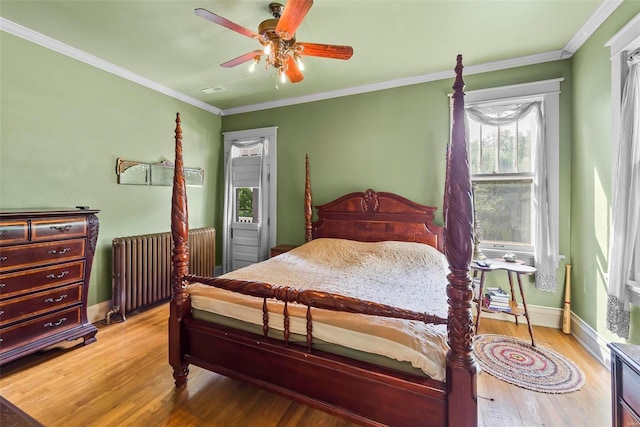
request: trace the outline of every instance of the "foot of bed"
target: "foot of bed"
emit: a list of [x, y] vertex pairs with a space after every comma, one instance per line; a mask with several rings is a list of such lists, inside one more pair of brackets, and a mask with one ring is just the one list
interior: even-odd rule
[[176, 388], [182, 389], [186, 387], [189, 370], [187, 365], [184, 366], [178, 369], [174, 369], [173, 376], [175, 380], [175, 384]]

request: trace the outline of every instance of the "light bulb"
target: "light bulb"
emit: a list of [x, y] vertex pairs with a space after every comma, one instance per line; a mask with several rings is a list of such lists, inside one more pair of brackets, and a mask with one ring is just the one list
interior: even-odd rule
[[300, 56], [296, 56], [296, 58], [295, 59], [297, 64], [300, 71], [303, 71], [304, 69], [304, 65]]
[[280, 75], [280, 80], [283, 85], [286, 81], [286, 76], [283, 69], [280, 69], [279, 73]]
[[257, 65], [260, 61], [260, 55], [256, 55], [253, 59], [253, 61], [250, 65], [249, 68], [249, 72], [254, 72], [255, 69]]
[[269, 42], [265, 45], [264, 50], [265, 55], [269, 55], [271, 53], [272, 47], [271, 42]]

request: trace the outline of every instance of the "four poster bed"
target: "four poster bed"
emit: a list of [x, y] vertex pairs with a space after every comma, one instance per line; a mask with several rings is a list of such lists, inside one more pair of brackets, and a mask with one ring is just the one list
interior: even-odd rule
[[447, 154], [444, 210], [445, 228], [433, 224], [435, 208], [421, 205], [394, 194], [372, 191], [348, 194], [317, 208], [318, 221], [313, 222], [308, 159], [305, 190], [305, 244], [289, 252], [217, 278], [198, 277], [188, 274], [188, 228], [186, 190], [183, 173], [180, 116], [176, 120], [176, 152], [172, 210], [173, 262], [174, 272], [169, 324], [169, 358], [177, 388], [186, 386], [189, 363], [260, 387], [365, 425], [447, 426], [471, 426], [477, 424], [476, 367], [472, 354], [471, 281], [468, 274], [473, 242], [471, 196], [464, 126], [462, 58], [457, 56], [452, 137]]

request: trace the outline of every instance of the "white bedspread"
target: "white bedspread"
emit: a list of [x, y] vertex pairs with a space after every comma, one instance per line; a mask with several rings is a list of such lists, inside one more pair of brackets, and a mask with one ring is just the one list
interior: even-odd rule
[[[221, 276], [225, 278], [260, 281], [274, 285], [330, 292], [416, 311], [447, 317], [446, 277], [448, 270], [444, 255], [426, 244], [393, 241], [369, 243], [338, 239], [317, 239], [281, 255]], [[313, 309], [313, 336], [324, 341], [410, 363], [434, 379], [441, 381], [445, 379], [446, 339], [446, 325], [427, 325], [420, 322]], [[262, 300], [200, 284], [191, 284], [189, 288], [193, 308], [212, 312], [262, 326]], [[296, 304], [288, 304], [291, 333], [306, 335], [306, 307]], [[268, 301], [269, 326], [283, 331], [282, 302]]]

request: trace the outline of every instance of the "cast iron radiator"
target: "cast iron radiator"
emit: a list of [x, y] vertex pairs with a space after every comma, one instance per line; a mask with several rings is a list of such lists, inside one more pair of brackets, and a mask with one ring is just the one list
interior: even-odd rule
[[[128, 313], [168, 300], [171, 296], [172, 252], [172, 241], [170, 232], [114, 238], [112, 242], [112, 293], [113, 309], [106, 314], [106, 323], [110, 324], [112, 315], [119, 313], [125, 322]], [[215, 228], [198, 228], [189, 230], [189, 237], [188, 241], [190, 258], [189, 263], [189, 273], [202, 276], [213, 277], [215, 265]]]

